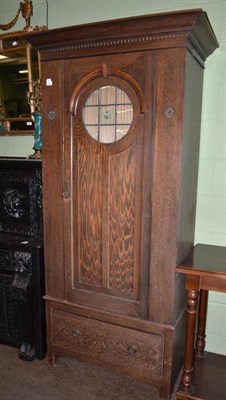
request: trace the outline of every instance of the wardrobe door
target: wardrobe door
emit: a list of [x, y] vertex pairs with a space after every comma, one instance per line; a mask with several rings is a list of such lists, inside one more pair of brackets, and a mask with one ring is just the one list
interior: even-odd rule
[[[145, 100], [145, 92], [150, 90], [151, 80], [150, 65], [151, 55], [132, 55], [97, 57], [93, 60], [89, 59], [66, 61], [65, 66], [66, 81], [65, 86], [66, 98], [70, 107], [70, 114], [67, 118], [65, 136], [65, 159], [64, 170], [66, 186], [64, 223], [65, 227], [65, 261], [67, 269], [66, 278], [66, 299], [69, 301], [132, 316], [147, 316], [146, 298], [148, 287], [148, 272], [149, 264], [148, 243], [150, 227], [151, 137], [151, 110], [150, 97]], [[145, 75], [145, 67], [149, 63], [149, 81]]]

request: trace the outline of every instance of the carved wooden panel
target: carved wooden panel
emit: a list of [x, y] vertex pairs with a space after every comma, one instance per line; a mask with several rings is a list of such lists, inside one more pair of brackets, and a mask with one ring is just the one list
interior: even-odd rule
[[95, 154], [81, 146], [79, 151], [78, 186], [78, 214], [79, 222], [78, 226], [79, 250], [79, 283], [110, 289], [126, 293], [133, 293], [135, 275], [134, 270], [136, 267], [134, 260], [135, 254], [135, 221], [137, 213], [135, 209], [136, 200], [139, 195], [136, 189], [136, 173], [138, 166], [135, 143], [129, 149], [119, 154], [107, 157]]
[[10, 344], [15, 346], [19, 344], [19, 336], [18, 327], [16, 321], [14, 309], [14, 303], [12, 299], [12, 290], [11, 286], [12, 282], [12, 275], [5, 275], [0, 273], [0, 301], [1, 305], [0, 310], [0, 342], [3, 343]]
[[0, 238], [0, 322], [0, 342], [20, 348], [19, 353], [19, 357], [30, 361], [35, 356], [41, 359], [45, 356], [46, 349], [45, 332], [45, 317], [44, 302], [43, 298], [44, 294], [44, 264], [43, 241], [40, 239], [36, 239], [17, 235], [1, 233]]
[[38, 237], [43, 237], [43, 224], [42, 201], [42, 178], [41, 163], [39, 162], [27, 160], [20, 161], [16, 160], [0, 159], [0, 231], [3, 232], [14, 233]]
[[134, 288], [134, 250], [135, 218], [136, 170], [136, 164], [135, 147], [134, 145], [126, 151], [115, 156], [110, 156], [109, 169], [109, 201], [108, 205], [109, 209], [109, 288], [119, 290], [125, 292], [133, 292]]
[[80, 271], [79, 282], [82, 283], [97, 286], [102, 286], [102, 168], [101, 157], [81, 147], [79, 153], [79, 171], [78, 175], [79, 183], [79, 200], [79, 254], [79, 267]]

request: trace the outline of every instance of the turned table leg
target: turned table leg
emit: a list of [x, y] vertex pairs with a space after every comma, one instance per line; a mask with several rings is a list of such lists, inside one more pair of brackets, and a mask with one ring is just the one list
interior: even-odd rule
[[186, 335], [185, 354], [184, 367], [182, 379], [183, 390], [189, 391], [190, 388], [193, 381], [194, 373], [194, 348], [195, 332], [196, 318], [199, 301], [199, 291], [191, 290], [189, 289], [187, 293], [187, 318]]
[[205, 352], [204, 350], [205, 348], [205, 341], [206, 333], [205, 335], [206, 325], [207, 314], [208, 300], [208, 290], [201, 290], [200, 299], [199, 313], [198, 324], [198, 329], [196, 339], [196, 355], [200, 356], [204, 356]]

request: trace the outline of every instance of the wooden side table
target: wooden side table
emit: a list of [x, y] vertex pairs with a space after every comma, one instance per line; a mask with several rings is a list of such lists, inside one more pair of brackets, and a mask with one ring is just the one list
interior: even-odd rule
[[[177, 272], [182, 273], [186, 275], [187, 302], [187, 319], [186, 338], [184, 367], [181, 384], [176, 395], [177, 400], [193, 399], [206, 400], [222, 400], [226, 399], [226, 356], [205, 352], [205, 334], [208, 298], [208, 291], [212, 290], [226, 293], [226, 247], [198, 244], [193, 249], [188, 258], [181, 265], [176, 268]], [[194, 349], [197, 313], [198, 315], [198, 324], [196, 338], [196, 351]]]

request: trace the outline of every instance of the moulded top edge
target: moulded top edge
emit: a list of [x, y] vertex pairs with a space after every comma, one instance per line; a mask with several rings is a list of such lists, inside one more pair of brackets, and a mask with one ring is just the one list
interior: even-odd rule
[[172, 37], [172, 36], [182, 34], [188, 37], [191, 42], [194, 46], [198, 45], [199, 49], [201, 49], [203, 54], [203, 59], [207, 58], [218, 46], [218, 43], [206, 13], [201, 9], [189, 10], [166, 13], [146, 15], [98, 22], [80, 25], [70, 26], [38, 32], [32, 32], [24, 36], [33, 46], [40, 50], [46, 50], [59, 47], [63, 48], [73, 43], [85, 43], [104, 40], [109, 40], [131, 38], [146, 35], [153, 36], [154, 39], [163, 37], [167, 40], [167, 36]]

